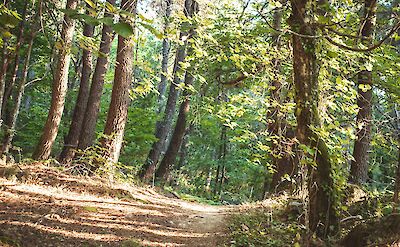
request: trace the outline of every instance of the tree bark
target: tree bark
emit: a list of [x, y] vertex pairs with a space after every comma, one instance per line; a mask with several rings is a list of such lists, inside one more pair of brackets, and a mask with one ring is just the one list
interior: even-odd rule
[[[51, 153], [51, 150], [57, 135], [64, 107], [68, 83], [68, 72], [70, 60], [70, 52], [75, 26], [75, 21], [64, 14], [63, 28], [62, 29], [60, 44], [61, 48], [59, 54], [57, 66], [57, 70], [55, 72], [53, 84], [51, 104], [49, 112], [43, 131], [41, 138], [32, 157], [36, 160], [48, 159]], [[77, 7], [79, 0], [68, 0], [65, 8], [73, 10]]]
[[[104, 79], [107, 71], [109, 59], [109, 55], [112, 43], [114, 36], [112, 28], [110, 26], [104, 25], [102, 31], [102, 35], [99, 52], [101, 54], [98, 56], [94, 72], [88, 100], [80, 135], [78, 147], [80, 149], [84, 149], [93, 144], [98, 116], [100, 108], [101, 98], [102, 93], [104, 84]], [[107, 0], [111, 5], [115, 5], [115, 0]], [[109, 17], [112, 15], [110, 14], [105, 15]]]
[[[9, 64], [10, 64], [10, 55], [7, 51], [7, 43], [8, 43], [6, 39], [3, 40], [2, 59], [0, 79], [0, 118], [1, 120], [2, 112], [2, 108], [5, 91], [6, 77], [7, 72]], [[2, 123], [2, 122], [0, 119], [0, 127]]]
[[[11, 96], [12, 90], [16, 81], [20, 59], [20, 50], [21, 46], [23, 43], [24, 38], [23, 34], [25, 25], [26, 18], [26, 14], [29, 0], [28, 2], [27, 0], [24, 5], [22, 16], [22, 19], [19, 25], [19, 31], [15, 48], [14, 52], [15, 54], [14, 62], [13, 66], [11, 70], [12, 74], [11, 75], [11, 80], [6, 83], [5, 86], [4, 94], [2, 96], [2, 100], [0, 112], [0, 116], [3, 118], [4, 113], [7, 106], [7, 103], [10, 96]], [[4, 81], [6, 78], [6, 74], [4, 74]]]
[[187, 161], [188, 147], [189, 143], [189, 139], [190, 133], [192, 129], [192, 125], [185, 130], [185, 132], [180, 150], [179, 155], [179, 162], [175, 167], [174, 169], [178, 170], [185, 165], [186, 165]]
[[395, 105], [395, 109], [396, 123], [397, 128], [396, 133], [398, 145], [398, 162], [395, 173], [396, 177], [395, 178], [394, 192], [393, 199], [393, 205], [394, 203], [393, 209], [393, 213], [397, 213], [398, 211], [399, 203], [400, 183], [400, 112], [397, 108], [397, 105]]
[[[104, 157], [109, 161], [113, 163], [118, 162], [123, 140], [125, 126], [127, 118], [129, 102], [130, 102], [129, 92], [132, 83], [133, 65], [134, 37], [125, 38], [119, 35], [118, 42], [117, 55], [114, 82], [112, 92], [111, 100], [104, 132], [105, 137], [101, 141], [101, 146], [104, 150]], [[121, 9], [130, 13], [136, 15], [137, 0], [123, 0], [121, 4]], [[128, 17], [122, 19], [124, 22], [134, 26], [134, 21]]]
[[[183, 101], [180, 106], [178, 117], [172, 137], [166, 152], [155, 175], [156, 178], [161, 180], [168, 181], [171, 169], [174, 164], [182, 142], [185, 133], [188, 115], [190, 107], [190, 101], [191, 93], [189, 88], [192, 86], [194, 79], [192, 71], [186, 70], [185, 75], [184, 83], [185, 87], [183, 94]], [[185, 9], [187, 12], [187, 16], [192, 17], [198, 12], [198, 3], [194, 0], [185, 0]], [[188, 40], [194, 37], [195, 30], [193, 26], [188, 33]], [[190, 47], [187, 52], [190, 56], [193, 52], [193, 48]]]
[[[78, 146], [79, 138], [84, 118], [89, 95], [90, 82], [90, 78], [92, 71], [92, 52], [89, 50], [83, 50], [82, 61], [82, 68], [80, 84], [79, 91], [71, 123], [68, 134], [65, 140], [64, 147], [60, 155], [59, 160], [62, 164], [67, 164], [71, 162], [75, 154], [75, 152]], [[86, 37], [92, 37], [94, 32], [94, 26], [88, 25], [90, 24], [85, 24], [83, 34]]]
[[[372, 79], [372, 71], [364, 70], [358, 73], [358, 97], [357, 104], [359, 108], [356, 124], [360, 128], [357, 132], [357, 138], [354, 145], [353, 155], [354, 159], [351, 164], [350, 175], [350, 181], [356, 184], [364, 184], [368, 178], [368, 169], [369, 153], [371, 138], [372, 105], [372, 88], [373, 84]], [[374, 29], [376, 17], [376, 0], [366, 0], [364, 4], [364, 19], [362, 22], [362, 39], [367, 46], [369, 46], [373, 43]], [[365, 59], [361, 59], [360, 63], [365, 63]]]
[[[140, 178], [145, 181], [149, 181], [153, 176], [158, 162], [161, 154], [166, 144], [167, 137], [172, 125], [173, 117], [175, 112], [176, 104], [178, 96], [178, 91], [176, 85], [180, 84], [181, 79], [180, 79], [182, 71], [181, 67], [181, 63], [186, 59], [186, 54], [187, 38], [183, 41], [183, 37], [187, 37], [188, 33], [187, 31], [182, 30], [180, 36], [180, 40], [184, 43], [178, 47], [175, 58], [173, 73], [173, 80], [170, 86], [168, 98], [165, 109], [164, 114], [162, 121], [156, 122], [156, 130], [155, 134], [157, 141], [153, 143], [152, 147], [144, 164], [139, 174]], [[189, 6], [191, 5], [192, 0], [185, 0], [185, 6], [184, 10], [185, 16], [190, 17], [193, 15], [190, 12]]]
[[12, 143], [15, 133], [15, 129], [17, 120], [19, 113], [23, 95], [25, 90], [25, 86], [27, 81], [30, 59], [34, 40], [35, 34], [34, 32], [32, 35], [30, 35], [28, 46], [25, 57], [25, 61], [22, 73], [22, 77], [20, 82], [17, 88], [16, 96], [13, 109], [12, 108], [11, 116], [8, 124], [7, 122], [6, 130], [5, 134], [3, 138], [3, 144], [1, 150], [0, 149], [1, 154], [8, 153]]
[[166, 4], [165, 8], [164, 25], [163, 30], [164, 28], [164, 35], [162, 47], [162, 55], [160, 83], [158, 87], [158, 92], [159, 94], [158, 99], [158, 103], [159, 107], [157, 113], [161, 113], [164, 103], [164, 101], [166, 89], [168, 70], [169, 53], [170, 49], [170, 44], [167, 34], [168, 36], [168, 30], [170, 22], [171, 10], [172, 0], [165, 0], [165, 4]]
[[[289, 24], [293, 30], [303, 36], [292, 34], [293, 57], [293, 67], [295, 90], [296, 116], [297, 122], [296, 136], [300, 143], [315, 152], [308, 152], [307, 149], [303, 150], [303, 158], [309, 160], [306, 165], [308, 170], [308, 206], [308, 218], [306, 221], [309, 230], [310, 236], [314, 233], [319, 237], [324, 238], [337, 230], [337, 218], [334, 206], [332, 193], [333, 187], [333, 179], [331, 178], [332, 166], [327, 147], [323, 140], [318, 137], [318, 134], [313, 131], [313, 126], [319, 126], [320, 122], [318, 110], [319, 93], [318, 82], [318, 69], [317, 60], [315, 52], [316, 48], [316, 41], [312, 38], [307, 38], [304, 36], [315, 36], [315, 29], [308, 23], [309, 15], [310, 0], [291, 0], [291, 4], [292, 8], [289, 20]], [[315, 166], [311, 165], [315, 162]]]
[[[155, 175], [157, 179], [162, 179], [160, 180], [168, 181], [171, 169], [176, 160], [176, 158], [182, 142], [186, 127], [187, 119], [190, 107], [190, 93], [186, 88], [183, 95], [184, 99], [180, 106], [178, 118], [176, 124], [170, 143], [166, 152]], [[185, 76], [185, 87], [192, 85], [194, 79], [191, 73], [188, 71]]]

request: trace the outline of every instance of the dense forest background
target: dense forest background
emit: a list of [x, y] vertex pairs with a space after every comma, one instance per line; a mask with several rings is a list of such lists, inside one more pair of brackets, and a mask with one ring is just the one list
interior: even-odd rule
[[398, 1], [356, 0], [320, 1], [300, 0], [223, 0], [219, 1], [191, 0], [126, 0], [4, 1], [0, 4], [1, 64], [0, 68], [1, 150], [4, 162], [10, 163], [43, 160], [82, 175], [107, 175], [111, 179], [127, 179], [132, 182], [163, 186], [167, 190], [193, 195], [214, 204], [236, 204], [264, 199], [275, 193], [283, 192], [298, 196], [304, 205], [306, 230], [323, 238], [336, 232], [341, 218], [351, 214], [344, 200], [354, 184], [379, 201], [380, 216], [396, 212], [399, 207], [398, 193], [400, 186], [400, 92], [399, 73], [400, 25]]

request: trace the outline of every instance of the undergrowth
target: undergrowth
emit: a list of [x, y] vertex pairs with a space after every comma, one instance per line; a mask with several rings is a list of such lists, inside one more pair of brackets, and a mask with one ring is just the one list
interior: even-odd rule
[[283, 207], [280, 206], [273, 209], [263, 208], [252, 208], [240, 214], [236, 214], [231, 218], [228, 226], [230, 231], [229, 240], [224, 246], [246, 247], [277, 246], [275, 247], [288, 246], [300, 246], [301, 238], [305, 231], [303, 226], [294, 219], [293, 216], [286, 212]]

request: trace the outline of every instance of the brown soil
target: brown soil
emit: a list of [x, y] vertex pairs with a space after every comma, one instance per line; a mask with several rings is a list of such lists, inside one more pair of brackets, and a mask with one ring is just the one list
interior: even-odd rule
[[225, 230], [225, 217], [232, 208], [205, 205], [181, 200], [164, 196], [149, 188], [144, 188], [115, 183], [111, 184], [106, 180], [70, 175], [44, 165], [39, 163], [22, 166], [14, 175], [4, 171], [4, 166], [0, 168], [0, 224], [0, 246], [38, 246], [139, 246], [138, 242], [143, 246], [217, 246], [223, 241]]

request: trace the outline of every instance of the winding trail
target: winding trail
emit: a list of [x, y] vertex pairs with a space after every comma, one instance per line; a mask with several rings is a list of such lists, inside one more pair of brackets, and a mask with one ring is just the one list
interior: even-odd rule
[[122, 184], [111, 184], [104, 180], [70, 175], [40, 164], [32, 164], [21, 167], [19, 181], [0, 178], [0, 245], [7, 243], [11, 246], [114, 246], [162, 246], [217, 246], [223, 242], [226, 231], [226, 217], [234, 209], [230, 207], [205, 205], [164, 196], [149, 188], [144, 188]]

